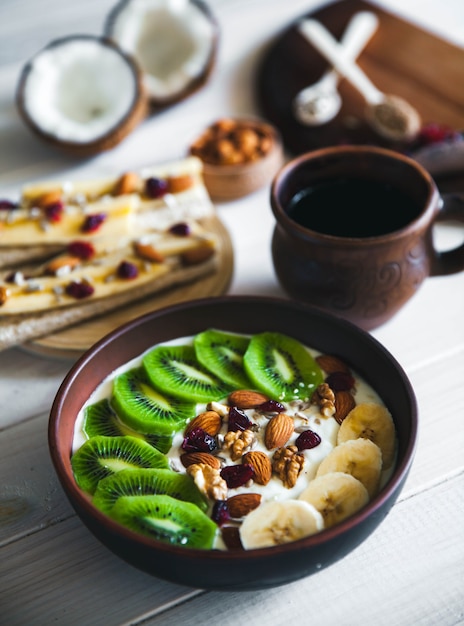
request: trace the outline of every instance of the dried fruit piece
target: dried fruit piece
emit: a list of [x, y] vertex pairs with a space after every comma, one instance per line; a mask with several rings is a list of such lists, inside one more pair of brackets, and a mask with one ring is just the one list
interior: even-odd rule
[[228, 431], [244, 431], [252, 428], [253, 424], [246, 414], [236, 408], [237, 407], [232, 406], [229, 411], [228, 418]]
[[315, 432], [309, 429], [304, 431], [299, 435], [295, 441], [295, 444], [299, 451], [310, 449], [317, 447], [321, 442], [321, 437]]
[[84, 299], [91, 296], [94, 292], [94, 288], [91, 284], [86, 281], [71, 281], [65, 288], [65, 293], [70, 296], [76, 299]]
[[285, 406], [279, 402], [271, 399], [256, 407], [260, 411], [266, 413], [280, 413], [285, 411]]
[[120, 262], [117, 268], [116, 273], [118, 277], [123, 279], [130, 280], [137, 278], [139, 271], [136, 265], [126, 260]]
[[190, 235], [191, 233], [191, 228], [189, 224], [185, 222], [179, 222], [175, 224], [174, 224], [169, 228], [169, 232], [177, 236], [186, 237]]
[[145, 185], [145, 192], [148, 197], [153, 199], [157, 199], [163, 197], [168, 191], [168, 184], [166, 180], [153, 177], [151, 177], [146, 180]]
[[19, 204], [9, 200], [4, 199], [0, 199], [0, 210], [4, 210], [8, 211], [13, 210], [19, 208]]
[[220, 476], [225, 480], [228, 488], [237, 488], [246, 484], [249, 480], [253, 479], [254, 473], [253, 467], [248, 464], [244, 464], [240, 465], [232, 465], [224, 467], [220, 472]]
[[196, 427], [189, 432], [184, 438], [182, 445], [182, 449], [187, 452], [211, 452], [217, 448], [217, 443], [215, 438], [199, 427]]
[[229, 550], [244, 550], [240, 537], [240, 531], [238, 526], [224, 525], [221, 529], [221, 533], [224, 543]]
[[61, 200], [47, 205], [44, 208], [44, 212], [46, 219], [50, 222], [54, 223], [58, 223], [62, 219], [62, 215], [64, 211], [64, 206]]
[[88, 260], [95, 255], [95, 249], [91, 242], [77, 240], [72, 242], [68, 245], [67, 249], [70, 254], [79, 258], [83, 260]]
[[229, 512], [228, 505], [228, 500], [216, 500], [213, 506], [211, 517], [217, 524], [221, 526], [227, 522], [231, 521], [231, 516]]
[[333, 391], [351, 390], [354, 387], [355, 381], [354, 377], [348, 372], [341, 372], [337, 371], [332, 373], [328, 375], [325, 381]]
[[87, 233], [96, 232], [101, 226], [105, 220], [107, 216], [103, 213], [98, 213], [94, 214], [91, 214], [86, 217], [83, 223], [81, 228], [82, 232]]

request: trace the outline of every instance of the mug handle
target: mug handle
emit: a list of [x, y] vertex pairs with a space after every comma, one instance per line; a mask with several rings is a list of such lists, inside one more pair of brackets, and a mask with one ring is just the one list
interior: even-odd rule
[[[431, 265], [430, 276], [448, 275], [464, 270], [464, 243], [455, 248], [441, 252], [434, 250], [434, 254]], [[435, 223], [447, 221], [458, 221], [464, 225], [464, 194], [450, 193], [442, 194], [443, 204], [436, 218]]]

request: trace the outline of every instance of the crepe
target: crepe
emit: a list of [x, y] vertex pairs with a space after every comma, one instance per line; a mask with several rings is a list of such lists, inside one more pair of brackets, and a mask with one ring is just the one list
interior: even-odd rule
[[127, 172], [113, 179], [28, 185], [23, 188], [19, 206], [1, 210], [0, 239], [0, 350], [91, 318], [173, 286], [192, 281], [215, 271], [220, 242], [215, 234], [208, 229], [208, 220], [215, 212], [203, 182], [201, 161], [195, 158], [187, 159], [137, 172]]

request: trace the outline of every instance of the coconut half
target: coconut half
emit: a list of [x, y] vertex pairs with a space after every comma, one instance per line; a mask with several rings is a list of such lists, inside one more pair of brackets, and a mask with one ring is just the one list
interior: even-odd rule
[[140, 69], [135, 61], [109, 39], [83, 35], [76, 35], [56, 40], [50, 43], [25, 65], [22, 71], [17, 88], [16, 100], [19, 112], [25, 122], [36, 134], [55, 145], [79, 155], [90, 155], [110, 149], [119, 143], [140, 123], [147, 113], [148, 101]]
[[187, 97], [204, 85], [209, 78], [216, 60], [219, 34], [218, 25], [208, 6], [199, 0], [122, 0], [111, 12], [106, 23], [105, 34], [136, 59], [144, 75], [144, 81], [150, 101], [155, 108], [163, 108]]

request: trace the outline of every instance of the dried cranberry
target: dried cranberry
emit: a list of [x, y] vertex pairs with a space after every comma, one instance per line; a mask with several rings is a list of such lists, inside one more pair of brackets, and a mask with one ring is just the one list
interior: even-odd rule
[[168, 184], [166, 180], [161, 179], [153, 177], [151, 177], [146, 180], [145, 187], [146, 194], [151, 198], [159, 198], [165, 195], [168, 191]]
[[353, 388], [355, 383], [355, 379], [350, 373], [346, 372], [334, 372], [329, 374], [325, 380], [325, 381], [333, 391], [347, 391]]
[[214, 504], [211, 517], [219, 526], [227, 522], [231, 519], [227, 503], [226, 501], [217, 500]]
[[217, 443], [215, 438], [207, 433], [206, 431], [199, 427], [195, 427], [185, 437], [181, 446], [184, 451], [189, 452], [211, 452], [217, 448]]
[[235, 407], [231, 407], [228, 414], [228, 431], [244, 431], [251, 428], [253, 424], [246, 414], [239, 410]]
[[280, 413], [284, 411], [285, 409], [284, 405], [274, 400], [268, 400], [257, 407], [258, 410], [263, 412], [270, 413]]
[[424, 125], [419, 133], [417, 140], [418, 144], [423, 147], [429, 145], [454, 140], [458, 138], [458, 133], [453, 129], [445, 125], [434, 123]]
[[299, 451], [307, 449], [311, 449], [317, 447], [321, 443], [321, 439], [319, 435], [315, 432], [311, 430], [306, 430], [299, 435], [295, 441], [295, 445], [296, 445]]
[[249, 464], [243, 464], [241, 465], [235, 465], [225, 466], [220, 472], [220, 476], [224, 479], [227, 484], [228, 488], [237, 488], [245, 484], [254, 477], [254, 471], [253, 467]]
[[99, 213], [95, 214], [88, 215], [85, 219], [81, 228], [82, 232], [94, 232], [99, 229], [102, 224], [105, 220], [107, 216], [103, 213]]
[[65, 290], [66, 294], [76, 299], [82, 299], [86, 298], [90, 296], [94, 293], [94, 287], [87, 282], [83, 281], [81, 282], [73, 281], [66, 286]]
[[5, 199], [1, 199], [3, 200], [0, 200], [0, 210], [14, 210], [18, 208], [19, 204], [13, 202]]
[[190, 225], [184, 222], [180, 222], [173, 225], [169, 228], [169, 232], [172, 234], [179, 236], [185, 237], [190, 235], [191, 231]]
[[83, 260], [87, 260], [91, 258], [95, 255], [95, 250], [93, 245], [89, 242], [77, 240], [72, 242], [68, 246], [68, 251], [71, 255], [79, 258]]
[[44, 212], [47, 220], [51, 222], [56, 223], [60, 221], [64, 210], [64, 206], [61, 201], [57, 201], [47, 205], [44, 209]]
[[125, 279], [135, 279], [138, 275], [138, 269], [136, 265], [128, 261], [121, 261], [117, 269], [117, 277]]

